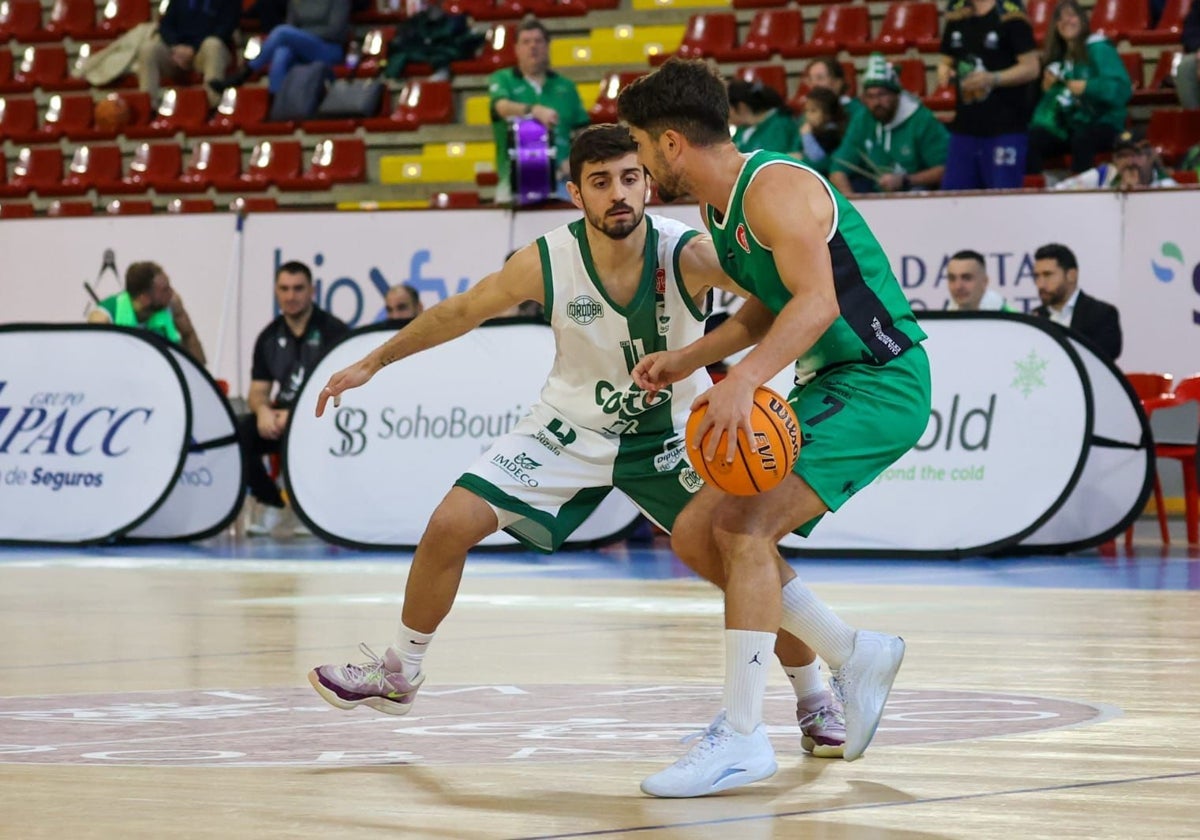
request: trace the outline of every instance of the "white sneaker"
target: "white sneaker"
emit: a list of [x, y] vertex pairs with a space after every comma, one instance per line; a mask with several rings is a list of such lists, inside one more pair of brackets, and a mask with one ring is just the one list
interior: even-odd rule
[[252, 505], [250, 509], [246, 529], [247, 536], [269, 536], [278, 528], [282, 521], [285, 509], [271, 506], [252, 500]]
[[706, 730], [683, 740], [699, 739], [685, 756], [666, 769], [646, 778], [641, 784], [641, 791], [652, 796], [676, 798], [697, 797], [752, 783], [772, 776], [777, 768], [774, 752], [766, 734], [765, 726], [760, 723], [750, 735], [740, 734], [728, 724], [723, 710]]
[[846, 734], [843, 757], [844, 761], [853, 761], [861, 756], [873, 738], [881, 719], [885, 704], [905, 652], [905, 642], [899, 637], [871, 631], [860, 630], [856, 632], [853, 652], [833, 678], [833, 689], [843, 704], [845, 718]]

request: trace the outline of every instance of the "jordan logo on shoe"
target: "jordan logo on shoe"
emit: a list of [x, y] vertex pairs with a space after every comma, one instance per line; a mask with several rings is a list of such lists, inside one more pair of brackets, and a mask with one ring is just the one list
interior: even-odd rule
[[759, 659], [759, 655], [757, 651], [753, 657], [747, 664], [757, 664], [762, 665], [761, 661]]

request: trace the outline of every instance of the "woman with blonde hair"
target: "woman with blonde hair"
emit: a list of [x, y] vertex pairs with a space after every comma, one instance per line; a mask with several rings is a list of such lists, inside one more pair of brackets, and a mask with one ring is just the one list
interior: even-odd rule
[[1041, 95], [1030, 125], [1027, 172], [1041, 173], [1046, 157], [1070, 152], [1071, 170], [1077, 173], [1093, 168], [1097, 154], [1111, 150], [1116, 136], [1125, 129], [1126, 106], [1133, 92], [1129, 75], [1114, 45], [1101, 33], [1090, 33], [1088, 16], [1076, 0], [1062, 0], [1056, 5], [1047, 37]]

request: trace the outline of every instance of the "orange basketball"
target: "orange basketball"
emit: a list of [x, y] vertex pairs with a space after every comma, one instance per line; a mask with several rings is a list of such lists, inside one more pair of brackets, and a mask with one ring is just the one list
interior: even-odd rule
[[[691, 441], [708, 406], [702, 406], [691, 413], [686, 426], [689, 461], [698, 474], [707, 482], [730, 494], [747, 496], [772, 490], [790, 473], [798, 458], [800, 446], [799, 424], [793, 410], [784, 397], [766, 387], [756, 389], [751, 415], [751, 423], [754, 439], [753, 443], [747, 442], [744, 433], [739, 432], [738, 450], [732, 463], [726, 463], [724, 435], [718, 446], [715, 462], [706, 461], [703, 456], [703, 442], [700, 449], [692, 448]], [[711, 431], [705, 435], [705, 444], [711, 435]]]
[[97, 129], [106, 132], [121, 132], [130, 123], [130, 110], [126, 101], [117, 94], [110, 94], [94, 106], [94, 124]]

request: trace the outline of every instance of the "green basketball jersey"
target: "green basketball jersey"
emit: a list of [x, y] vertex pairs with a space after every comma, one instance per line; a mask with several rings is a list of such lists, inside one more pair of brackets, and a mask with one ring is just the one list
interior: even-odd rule
[[723, 219], [712, 206], [706, 206], [706, 221], [725, 272], [777, 315], [793, 296], [781, 281], [772, 252], [756, 239], [743, 212], [743, 196], [757, 174], [768, 165], [786, 165], [804, 169], [820, 180], [834, 204], [834, 223], [827, 237], [840, 316], [796, 364], [797, 381], [802, 382], [830, 366], [853, 362], [883, 365], [926, 337], [916, 320], [882, 248], [857, 210], [818, 173], [786, 155], [762, 151], [749, 155], [736, 182]]

